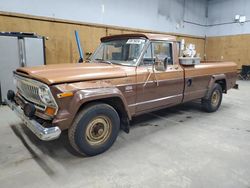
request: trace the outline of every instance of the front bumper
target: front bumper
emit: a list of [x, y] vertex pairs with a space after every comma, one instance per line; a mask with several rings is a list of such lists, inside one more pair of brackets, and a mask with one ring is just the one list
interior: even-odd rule
[[19, 116], [27, 127], [40, 139], [46, 141], [57, 139], [60, 136], [61, 132], [60, 128], [56, 126], [47, 128], [43, 126], [39, 123], [38, 122], [27, 117], [24, 113], [20, 106], [16, 105], [15, 103], [10, 101], [11, 100], [6, 100], [7, 105]]

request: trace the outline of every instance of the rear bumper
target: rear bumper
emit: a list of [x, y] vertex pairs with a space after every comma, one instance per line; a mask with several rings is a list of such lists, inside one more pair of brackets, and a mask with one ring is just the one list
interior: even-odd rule
[[20, 106], [16, 105], [15, 103], [10, 101], [11, 100], [6, 100], [7, 105], [20, 117], [25, 125], [40, 139], [46, 141], [57, 139], [60, 136], [61, 132], [60, 128], [56, 126], [47, 128], [41, 125], [41, 124], [34, 120], [28, 118], [23, 112], [23, 111]]

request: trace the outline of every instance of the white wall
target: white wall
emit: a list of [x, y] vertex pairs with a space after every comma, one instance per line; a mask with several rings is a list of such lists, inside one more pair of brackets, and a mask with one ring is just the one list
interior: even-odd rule
[[[13, 12], [32, 15], [56, 18], [92, 23], [102, 24], [126, 27], [136, 28], [156, 31], [165, 32], [169, 32], [192, 35], [201, 36], [205, 36], [205, 29], [204, 25], [206, 21], [205, 13], [206, 11], [206, 0], [91, 0], [62, 0], [58, 1], [48, 0], [0, 0], [0, 11]], [[184, 20], [196, 23], [196, 24], [185, 23]]]
[[[250, 1], [248, 0], [209, 0], [208, 3], [208, 17], [207, 24], [211, 26], [207, 27], [207, 31], [206, 32], [207, 36], [220, 36], [233, 35], [250, 33]], [[236, 14], [243, 15], [245, 15], [248, 21], [246, 23], [242, 24], [236, 23], [234, 22], [234, 18]]]

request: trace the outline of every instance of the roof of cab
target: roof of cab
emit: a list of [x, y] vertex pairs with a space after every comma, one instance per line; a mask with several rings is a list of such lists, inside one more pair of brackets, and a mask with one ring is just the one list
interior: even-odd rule
[[108, 36], [101, 38], [101, 40], [102, 42], [109, 41], [116, 39], [127, 38], [145, 38], [151, 40], [172, 41], [176, 41], [176, 37], [174, 36], [162, 34], [157, 34], [141, 33], [134, 33], [132, 34], [128, 34], [114, 35]]

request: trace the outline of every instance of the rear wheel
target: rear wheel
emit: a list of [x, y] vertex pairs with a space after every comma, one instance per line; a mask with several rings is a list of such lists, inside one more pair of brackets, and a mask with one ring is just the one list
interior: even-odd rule
[[210, 93], [207, 99], [202, 99], [202, 105], [203, 109], [207, 112], [213, 112], [217, 111], [221, 104], [222, 98], [222, 89], [221, 85], [216, 83], [212, 88]]
[[70, 143], [74, 149], [83, 155], [91, 156], [96, 155], [102, 153], [111, 147], [116, 139], [119, 132], [120, 126], [120, 119], [118, 114], [114, 108], [107, 104], [101, 103], [96, 103], [86, 107], [81, 111], [80, 111], [68, 132], [69, 139]]

